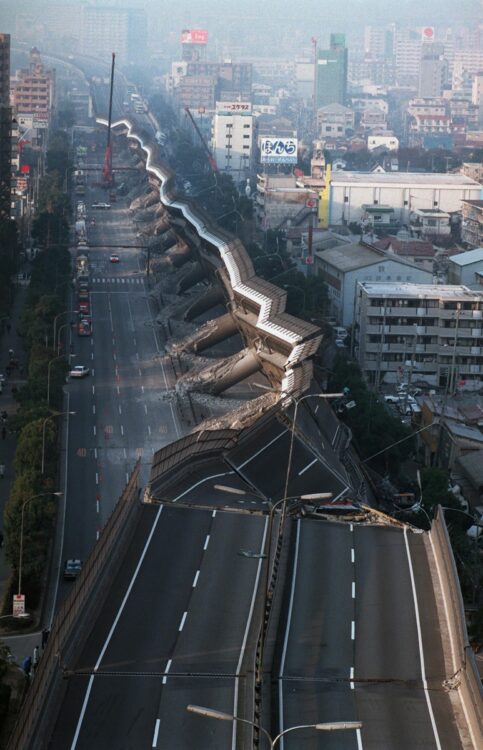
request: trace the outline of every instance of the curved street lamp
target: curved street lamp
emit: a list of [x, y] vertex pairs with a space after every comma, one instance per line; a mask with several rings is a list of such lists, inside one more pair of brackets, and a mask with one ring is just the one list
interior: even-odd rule
[[45, 461], [45, 441], [46, 423], [51, 419], [53, 419], [59, 416], [74, 415], [77, 413], [74, 411], [67, 411], [65, 412], [57, 412], [52, 414], [48, 416], [43, 420], [42, 431], [42, 450], [41, 471], [41, 475], [45, 474], [44, 473]]
[[272, 738], [268, 731], [261, 726], [250, 720], [241, 718], [224, 712], [201, 706], [190, 704], [186, 707], [188, 712], [222, 721], [236, 722], [243, 723], [259, 730], [266, 738], [269, 743], [270, 749], [273, 750], [281, 738], [290, 732], [302, 729], [313, 729], [317, 731], [329, 731], [356, 730], [362, 728], [362, 722], [358, 721], [352, 721], [330, 722], [307, 724], [298, 725], [285, 729], [276, 736]]

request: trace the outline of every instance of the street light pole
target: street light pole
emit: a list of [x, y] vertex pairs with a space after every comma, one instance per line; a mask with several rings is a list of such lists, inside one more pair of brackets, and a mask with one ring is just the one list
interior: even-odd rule
[[42, 450], [41, 471], [41, 475], [45, 474], [44, 473], [45, 457], [45, 438], [46, 424], [49, 420], [59, 416], [71, 415], [75, 415], [77, 413], [74, 411], [65, 411], [67, 412], [56, 413], [48, 416], [43, 420], [42, 431]]
[[64, 354], [57, 356], [48, 362], [48, 369], [47, 390], [47, 404], [49, 407], [50, 403], [50, 379], [51, 365], [56, 361], [61, 358], [62, 358], [65, 356]]
[[276, 736], [272, 738], [268, 731], [258, 724], [250, 720], [235, 716], [224, 712], [201, 706], [191, 704], [187, 706], [187, 711], [202, 716], [222, 721], [237, 722], [246, 724], [260, 731], [267, 739], [271, 750], [273, 750], [281, 738], [290, 732], [302, 729], [313, 729], [319, 731], [329, 731], [356, 730], [362, 728], [362, 722], [358, 721], [352, 721], [330, 722], [296, 725], [285, 729]]
[[21, 510], [21, 521], [20, 540], [19, 555], [18, 578], [18, 595], [21, 595], [22, 571], [23, 549], [24, 516], [25, 508], [29, 502], [40, 497], [49, 495], [60, 496], [64, 493], [61, 492], [43, 492], [30, 497], [23, 502]]

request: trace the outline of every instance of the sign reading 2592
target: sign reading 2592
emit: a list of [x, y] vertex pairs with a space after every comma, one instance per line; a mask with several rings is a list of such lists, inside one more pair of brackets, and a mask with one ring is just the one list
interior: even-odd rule
[[297, 164], [297, 151], [298, 149], [297, 138], [283, 138], [267, 137], [261, 139], [260, 145], [261, 153], [261, 163], [284, 164]]

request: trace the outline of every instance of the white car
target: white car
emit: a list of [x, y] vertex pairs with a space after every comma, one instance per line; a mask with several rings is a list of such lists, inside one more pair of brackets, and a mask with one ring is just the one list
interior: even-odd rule
[[111, 207], [112, 206], [108, 203], [104, 202], [95, 202], [97, 203], [93, 203], [91, 207], [93, 209], [110, 209]]
[[71, 378], [82, 378], [88, 375], [90, 371], [88, 367], [81, 365], [77, 365], [71, 370], [69, 374]]

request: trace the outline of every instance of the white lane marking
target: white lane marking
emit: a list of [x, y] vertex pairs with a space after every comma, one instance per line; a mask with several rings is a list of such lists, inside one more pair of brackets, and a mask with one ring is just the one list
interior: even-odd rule
[[113, 352], [113, 358], [115, 362], [116, 360], [116, 354], [117, 353]]
[[95, 415], [96, 413], [96, 407], [94, 404], [92, 407], [93, 414]]
[[[259, 584], [262, 568], [262, 558], [260, 557], [257, 568], [257, 573], [255, 578], [250, 609], [248, 616], [239, 658], [236, 670], [237, 676], [241, 673], [248, 635], [251, 626], [255, 603], [259, 589]], [[239, 686], [239, 676], [235, 677], [235, 685], [233, 707], [233, 715], [236, 716], [240, 713], [238, 704]], [[237, 737], [238, 723], [234, 720], [232, 731], [232, 750], [236, 750], [237, 744]], [[265, 549], [268, 525], [268, 517], [265, 521], [264, 531], [260, 547], [260, 555]]]
[[[160, 719], [156, 719], [156, 721], [153, 736], [152, 744], [152, 748], [156, 748], [157, 747], [157, 743], [159, 731], [160, 723]], [[163, 678], [163, 684], [164, 682], [164, 678]]]
[[352, 583], [352, 599], [355, 599], [355, 585], [356, 585], [354, 581]]
[[121, 430], [121, 435], [124, 436], [124, 429], [122, 424], [120, 428]]
[[163, 506], [159, 506], [154, 522], [129, 585], [102, 649], [94, 668], [94, 672], [90, 677], [82, 707], [71, 746], [71, 750], [75, 750], [83, 722], [94, 680], [95, 674], [98, 670], [124, 609], [142, 565], [152, 538], [156, 529]]
[[350, 525], [350, 531], [353, 532], [354, 530], [354, 526], [352, 522]]
[[127, 457], [127, 452], [125, 446], [123, 449], [124, 458], [126, 459]]
[[94, 378], [95, 373], [94, 368], [92, 370], [92, 375]]
[[119, 414], [122, 414], [122, 408], [120, 404], [119, 403], [118, 408]]
[[316, 458], [312, 461], [300, 471], [298, 473], [299, 476], [303, 475], [305, 472], [315, 464], [318, 462], [318, 458]]
[[63, 556], [63, 552], [65, 529], [67, 494], [68, 470], [69, 427], [70, 397], [70, 393], [67, 391], [67, 405], [65, 443], [65, 459], [64, 482], [63, 493], [60, 504], [61, 510], [61, 530], [59, 550], [59, 555], [57, 563], [57, 570], [55, 588], [52, 604], [52, 609], [48, 618], [49, 628], [51, 628], [56, 608], [60, 576], [61, 563]]
[[[228, 472], [226, 472], [209, 476], [199, 481], [190, 487], [175, 498], [174, 497], [173, 502], [177, 501], [183, 497], [191, 491], [200, 485], [207, 481], [234, 474], [233, 470]], [[154, 454], [154, 449], [153, 452]]]
[[91, 360], [94, 360], [94, 352], [91, 352]]
[[144, 395], [144, 387], [142, 384], [141, 389], [141, 390]]
[[355, 561], [355, 552], [354, 548], [351, 548], [351, 563], [354, 563]]
[[195, 575], [192, 586], [192, 588], [195, 588], [197, 585], [198, 580], [200, 573], [200, 571], [198, 570]]
[[[169, 659], [165, 668], [165, 673], [168, 673], [170, 670], [172, 663], [172, 659]], [[162, 684], [166, 684], [167, 682], [167, 674], [163, 675]]]
[[96, 472], [95, 477], [96, 485], [100, 484], [99, 483], [99, 477], [98, 472]]
[[355, 622], [353, 619], [351, 622], [351, 640], [355, 640]]
[[186, 610], [183, 614], [179, 627], [179, 632], [181, 632], [183, 630], [184, 626], [187, 616], [187, 612]]
[[239, 470], [243, 468], [269, 447], [275, 442], [288, 432], [288, 430], [284, 430], [284, 431], [280, 433], [268, 443], [259, 450], [244, 462], [236, 468]]
[[118, 384], [117, 387], [117, 394], [120, 395], [120, 388]]
[[147, 408], [147, 406], [145, 403], [144, 405], [144, 409], [146, 416], [148, 412]]
[[350, 684], [351, 690], [353, 690], [355, 689], [354, 680], [354, 667], [351, 667], [350, 670]]
[[[300, 518], [297, 522], [297, 529], [295, 550], [293, 570], [290, 597], [285, 634], [281, 661], [280, 670], [280, 676], [283, 677], [289, 638], [294, 600], [295, 589], [297, 574], [300, 539]], [[284, 716], [283, 709], [283, 680], [279, 679], [279, 732], [283, 731], [283, 720]], [[282, 736], [280, 745], [283, 750], [284, 745]]]
[[217, 512], [216, 510], [213, 510], [212, 515], [213, 518], [216, 516]]
[[207, 535], [205, 541], [203, 549], [205, 552], [207, 548], [209, 543], [210, 537], [210, 535]]
[[96, 511], [99, 515], [100, 509], [100, 507], [99, 500], [96, 500]]
[[151, 427], [148, 425], [147, 427], [148, 433], [151, 437]]
[[112, 341], [112, 345], [115, 346], [115, 339], [113, 336]]
[[97, 449], [98, 448], [94, 448], [94, 456], [97, 461], [98, 454]]
[[130, 482], [129, 481], [129, 472], [126, 472], [125, 477], [126, 475], [126, 483]]
[[96, 532], [96, 540], [98, 540], [100, 535], [100, 533], [98, 529]]
[[139, 354], [140, 353], [136, 352], [136, 356], [135, 354], [137, 360], [139, 361]]
[[95, 387], [93, 384], [92, 389], [92, 395], [95, 395]]
[[358, 750], [363, 750], [362, 739], [361, 733], [361, 729], [356, 729], [357, 747]]
[[142, 373], [141, 368], [138, 368], [138, 372], [140, 377], [142, 377]]
[[93, 428], [93, 433], [95, 437], [96, 435], [96, 425], [94, 425]]
[[134, 346], [137, 346], [137, 341], [135, 337], [133, 337], [133, 342]]
[[422, 683], [434, 736], [437, 749], [441, 750], [441, 744], [438, 731], [436, 724], [426, 679], [425, 663], [422, 639], [418, 600], [416, 590], [413, 568], [407, 533], [407, 528], [404, 528], [404, 538], [407, 556], [413, 599], [416, 623]]

